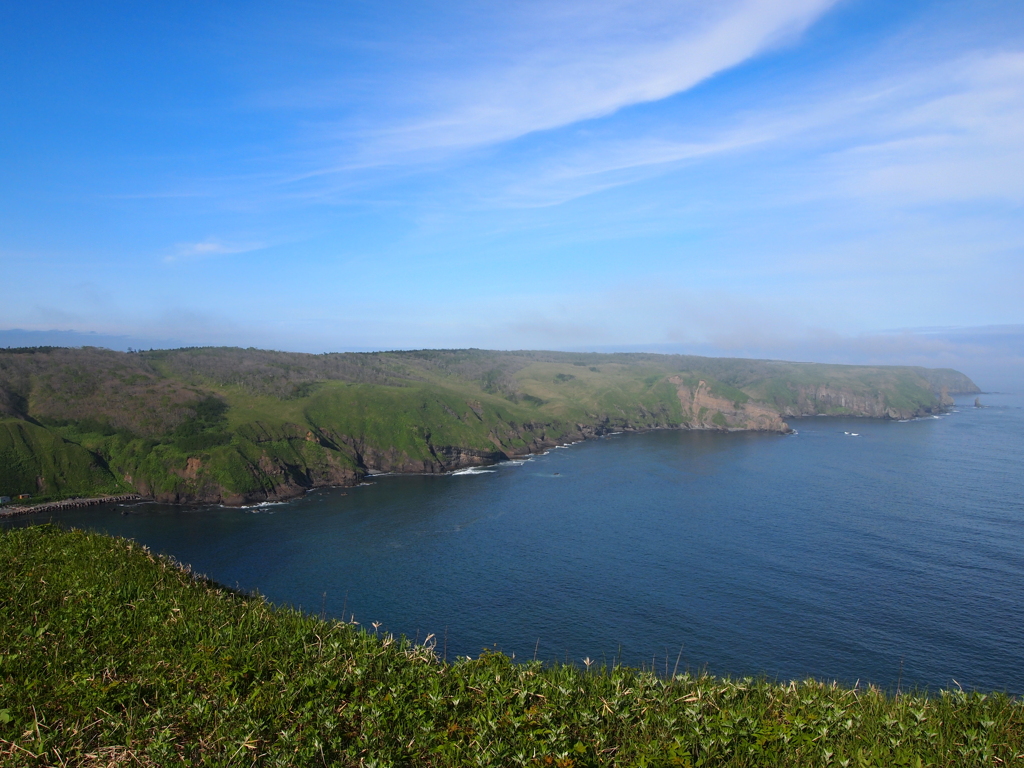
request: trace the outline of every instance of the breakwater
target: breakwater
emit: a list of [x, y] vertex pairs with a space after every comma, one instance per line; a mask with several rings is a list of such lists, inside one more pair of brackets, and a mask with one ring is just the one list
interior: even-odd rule
[[142, 500], [142, 496], [138, 494], [125, 494], [123, 495], [98, 497], [92, 498], [75, 498], [24, 506], [19, 505], [0, 508], [0, 517], [6, 517], [52, 511], [68, 510], [103, 504]]

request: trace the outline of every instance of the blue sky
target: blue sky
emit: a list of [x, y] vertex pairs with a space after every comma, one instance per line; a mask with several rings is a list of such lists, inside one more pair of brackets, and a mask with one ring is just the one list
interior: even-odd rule
[[0, 328], [56, 329], [184, 344], [236, 344], [310, 351], [422, 347], [653, 349], [871, 362], [955, 363], [959, 340], [996, 327], [1004, 355], [1024, 355], [1004, 338], [1024, 321], [1024, 6], [1016, 2], [940, 2], [847, 0], [447, 3], [15, 3], [0, 6], [0, 264], [5, 287]]

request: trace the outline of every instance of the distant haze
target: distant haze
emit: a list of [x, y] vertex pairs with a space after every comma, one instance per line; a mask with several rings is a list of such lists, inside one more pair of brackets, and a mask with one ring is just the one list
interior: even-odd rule
[[304, 351], [434, 348], [649, 350], [855, 363], [902, 363], [959, 368], [987, 389], [1024, 389], [1024, 7], [1019, 0], [720, 0], [651, 0], [341, 3], [290, 4], [6, 4], [0, 15], [0, 329], [0, 344], [91, 343], [115, 348], [232, 345]]

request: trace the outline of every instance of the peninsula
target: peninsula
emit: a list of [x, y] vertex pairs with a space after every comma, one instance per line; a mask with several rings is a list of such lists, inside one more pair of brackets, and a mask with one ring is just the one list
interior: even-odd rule
[[833, 365], [675, 355], [575, 353], [533, 351], [441, 350], [316, 355], [233, 348], [193, 348], [124, 353], [98, 348], [0, 348], [0, 496], [30, 495], [25, 503], [132, 494], [167, 502], [236, 504], [293, 497], [315, 487], [355, 484], [368, 474], [387, 472], [438, 473], [496, 462], [611, 432], [658, 429], [788, 432], [787, 417], [833, 415], [904, 419], [938, 413], [952, 404], [951, 394], [980, 392], [968, 377], [954, 370], [911, 367]]

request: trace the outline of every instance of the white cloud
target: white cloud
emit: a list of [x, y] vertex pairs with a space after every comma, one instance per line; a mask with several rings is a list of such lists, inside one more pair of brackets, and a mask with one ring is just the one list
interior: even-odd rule
[[[583, 3], [560, 5], [556, 11], [547, 4], [533, 4], [516, 14], [496, 20], [491, 30], [475, 31], [485, 39], [473, 41], [482, 54], [470, 67], [448, 74], [431, 71], [410, 79], [406, 86], [422, 114], [379, 132], [365, 149], [371, 155], [390, 155], [436, 149], [459, 148], [502, 142], [530, 133], [604, 116], [631, 105], [659, 100], [683, 91], [800, 33], [837, 0], [734, 0], [712, 4], [692, 0], [688, 2], [651, 2]], [[492, 38], [492, 51], [484, 46]]]
[[[837, 0], [729, 0], [712, 4], [695, 0], [671, 3], [620, 0], [595, 7], [593, 3], [525, 3], [485, 13], [460, 31], [462, 10], [451, 14], [454, 28], [450, 41], [425, 40], [420, 70], [411, 72], [407, 61], [379, 75], [375, 94], [362, 84], [359, 105], [342, 120], [320, 122], [305, 159], [293, 155], [279, 181], [301, 200], [338, 199], [381, 181], [381, 165], [395, 165], [394, 172], [446, 168], [450, 152], [498, 143], [608, 115], [627, 106], [665, 99], [798, 35]], [[901, 202], [1000, 198], [1018, 201], [1024, 196], [1024, 52], [983, 52], [914, 68], [888, 50], [867, 55], [841, 76], [829, 70], [825, 83], [804, 77], [792, 91], [779, 82], [694, 122], [663, 115], [652, 117], [630, 135], [601, 123], [594, 135], [552, 136], [550, 144], [488, 168], [486, 159], [469, 160], [479, 189], [470, 190], [476, 203], [515, 207], [551, 205], [662, 173], [682, 163], [695, 163], [738, 152], [796, 148], [806, 160], [790, 164], [789, 172], [807, 175], [775, 199], [851, 196]], [[310, 108], [321, 110], [341, 83], [301, 87]], [[746, 168], [757, 171], [758, 155]]]
[[986, 199], [1002, 199], [1014, 202], [1024, 201], [1024, 51], [973, 56], [945, 64], [910, 82], [904, 91], [917, 87], [921, 92], [908, 94], [875, 117], [875, 141], [868, 140], [834, 157], [834, 167], [850, 193], [910, 203], [924, 203]]
[[617, 140], [592, 143], [563, 156], [545, 160], [539, 167], [523, 168], [504, 187], [482, 198], [493, 204], [514, 207], [529, 207], [557, 205], [576, 198], [660, 174], [683, 163], [702, 161], [724, 153], [745, 150], [777, 137], [770, 132], [762, 130], [738, 130], [705, 142], [674, 141], [663, 137], [648, 136], [630, 140]]
[[[1024, 52], [979, 53], [922, 69], [834, 86], [830, 97], [795, 108], [791, 103], [742, 108], [740, 104], [728, 115], [716, 117], [716, 124], [681, 127], [662, 124], [644, 134], [629, 137], [598, 135], [577, 137], [569, 149], [553, 148], [512, 168], [485, 198], [498, 206], [554, 206], [578, 197], [664, 173], [683, 163], [712, 161], [722, 155], [757, 151], [740, 173], [757, 174], [767, 152], [794, 151], [803, 158], [788, 163], [787, 178], [776, 178], [775, 202], [806, 202], [813, 199], [852, 197], [892, 205], [1000, 199], [1016, 203], [1024, 199]], [[699, 141], [687, 136], [687, 132], [701, 134]]]
[[216, 257], [250, 252], [267, 248], [267, 244], [259, 242], [237, 243], [227, 243], [215, 238], [209, 238], [202, 241], [191, 243], [181, 243], [175, 246], [174, 251], [163, 258], [164, 262], [169, 263], [198, 260]]

